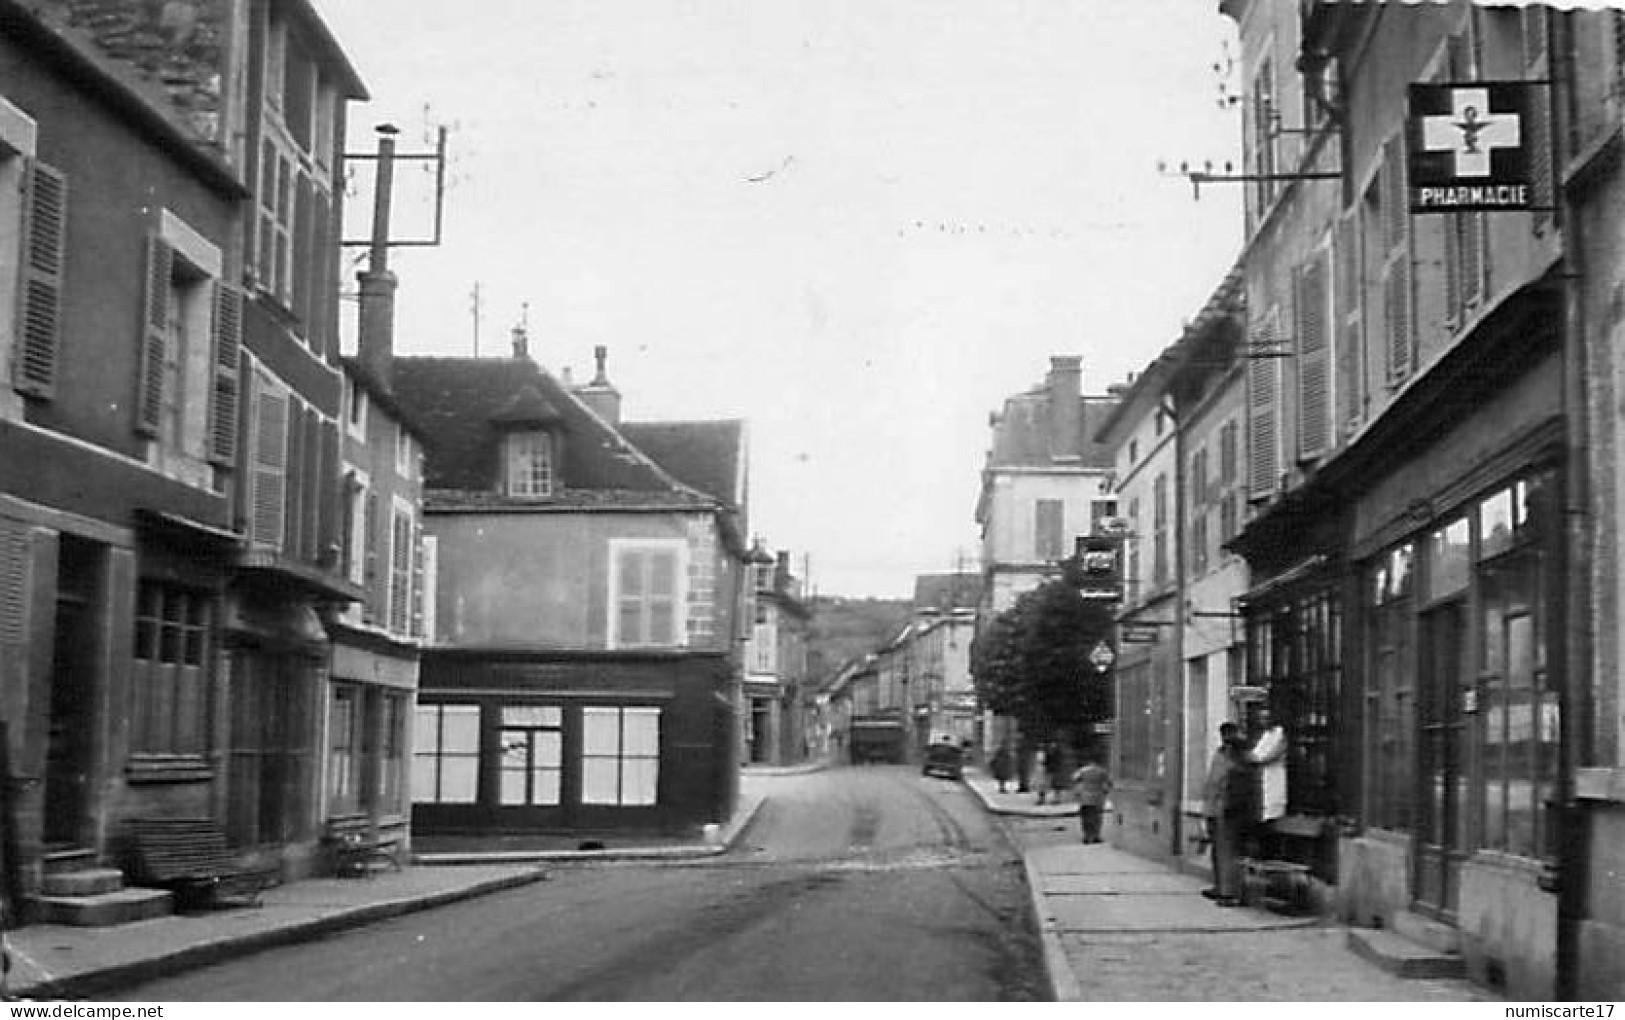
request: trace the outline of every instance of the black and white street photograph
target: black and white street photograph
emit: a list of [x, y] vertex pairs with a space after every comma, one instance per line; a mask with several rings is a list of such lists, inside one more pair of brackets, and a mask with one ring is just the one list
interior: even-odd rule
[[0, 1000], [14, 1016], [184, 1018], [221, 1004], [548, 1003], [919, 1003], [967, 1017], [969, 1003], [1290, 1004], [1606, 1020], [1625, 997], [1625, 67], [1625, 5], [1581, 0], [0, 0]]

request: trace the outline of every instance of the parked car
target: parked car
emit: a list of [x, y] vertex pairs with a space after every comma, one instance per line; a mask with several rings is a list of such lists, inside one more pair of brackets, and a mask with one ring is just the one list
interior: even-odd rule
[[930, 746], [926, 752], [922, 774], [928, 776], [933, 775], [956, 780], [962, 778], [964, 753], [960, 746], [948, 743], [937, 743]]

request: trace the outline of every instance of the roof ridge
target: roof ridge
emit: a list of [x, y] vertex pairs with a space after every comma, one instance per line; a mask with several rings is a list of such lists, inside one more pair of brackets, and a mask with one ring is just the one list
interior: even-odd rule
[[654, 459], [625, 436], [616, 425], [610, 422], [556, 378], [544, 367], [538, 365], [538, 370], [557, 385], [563, 394], [577, 405], [591, 420], [617, 440], [647, 468], [671, 489], [701, 498], [718, 506], [722, 505], [716, 498], [680, 481]]

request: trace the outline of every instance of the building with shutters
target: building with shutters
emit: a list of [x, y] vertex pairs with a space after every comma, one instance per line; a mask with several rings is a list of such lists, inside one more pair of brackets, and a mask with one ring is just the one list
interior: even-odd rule
[[[1180, 848], [1181, 662], [1177, 621], [1180, 616], [1180, 553], [1178, 521], [1179, 456], [1175, 437], [1177, 420], [1168, 397], [1172, 360], [1165, 354], [1134, 376], [1094, 437], [1113, 458], [1110, 487], [1104, 495], [1114, 501], [1124, 523], [1122, 557], [1124, 587], [1115, 664], [1099, 681], [1113, 683], [1116, 707], [1110, 759], [1114, 785], [1113, 815], [1102, 832], [1112, 844], [1153, 858], [1168, 859]], [[1147, 639], [1125, 643], [1120, 635], [1130, 628]]]
[[608, 382], [602, 347], [596, 377], [587, 386], [567, 387], [530, 359], [523, 331], [516, 331], [512, 358], [394, 358], [394, 389], [400, 408], [426, 443], [424, 527], [436, 547], [434, 643], [423, 652], [412, 754], [413, 829], [419, 845], [432, 838], [687, 831], [731, 816], [737, 794], [745, 565], [745, 435], [740, 421], [623, 422], [619, 392]]
[[[1098, 521], [1116, 516], [1121, 510], [1111, 490], [1111, 453], [1095, 439], [1096, 431], [1118, 403], [1114, 394], [1084, 394], [1081, 360], [1078, 356], [1052, 356], [1044, 382], [1006, 399], [1001, 409], [989, 415], [990, 440], [982, 468], [975, 518], [981, 533], [980, 561], [983, 577], [976, 617], [979, 634], [1001, 613], [1012, 607], [1021, 594], [1059, 576], [1061, 562], [1072, 555], [1076, 536], [1090, 534]], [[992, 746], [1020, 743], [1013, 719], [997, 717], [986, 727], [985, 740]]]
[[[1247, 559], [1251, 586], [1239, 602], [1246, 632], [1247, 680], [1288, 736], [1286, 815], [1266, 827], [1261, 853], [1308, 866], [1326, 900], [1355, 923], [1398, 929], [1462, 958], [1471, 974], [1520, 998], [1619, 994], [1625, 910], [1619, 896], [1618, 558], [1604, 555], [1617, 533], [1614, 385], [1618, 312], [1621, 24], [1618, 12], [1481, 7], [1463, 2], [1423, 6], [1224, 0], [1241, 33], [1247, 185], [1247, 524], [1229, 546]], [[1529, 211], [1411, 213], [1407, 179], [1406, 86], [1411, 83], [1533, 82], [1519, 125], [1534, 197]]]
[[1114, 456], [1113, 493], [1121, 513], [1124, 590], [1109, 681], [1115, 686], [1114, 809], [1103, 832], [1112, 842], [1146, 856], [1205, 867], [1203, 786], [1219, 723], [1241, 715], [1249, 695], [1242, 669], [1242, 641], [1235, 600], [1246, 588], [1246, 564], [1223, 544], [1239, 532], [1246, 508], [1241, 439], [1243, 431], [1244, 311], [1239, 269], [1227, 275], [1181, 335], [1121, 391], [1120, 400], [1094, 437]]
[[381, 379], [362, 358], [346, 358], [342, 427], [341, 561], [346, 579], [363, 591], [362, 599], [330, 610], [324, 622], [333, 646], [325, 696], [319, 816], [330, 831], [362, 828], [404, 860], [410, 854], [410, 723], [414, 713], [421, 646], [433, 639], [435, 545], [423, 536], [423, 437], [415, 434], [397, 404], [387, 373]]
[[915, 576], [910, 639], [914, 678], [911, 710], [915, 751], [921, 755], [933, 741], [982, 746], [984, 741], [971, 672], [970, 647], [975, 635], [975, 618], [982, 582], [980, 573], [958, 572]]
[[744, 653], [743, 761], [755, 764], [787, 765], [805, 761], [812, 746], [807, 641], [811, 610], [803, 598], [802, 581], [791, 572], [789, 551], [770, 555], [758, 544], [752, 548], [749, 560], [749, 609], [751, 622]]
[[[339, 374], [336, 339], [339, 146], [347, 102], [365, 95], [352, 67], [305, 2], [195, 3], [180, 12], [134, 1], [4, 3], [0, 14], [0, 309], [22, 329], [0, 333], [5, 385], [0, 397], [0, 717], [4, 723], [11, 892], [35, 895], [58, 869], [121, 865], [127, 819], [163, 815], [213, 819], [243, 858], [293, 876], [314, 866], [318, 709], [329, 649], [318, 610], [354, 594], [335, 571]], [[74, 906], [34, 900], [39, 915], [69, 917]]]

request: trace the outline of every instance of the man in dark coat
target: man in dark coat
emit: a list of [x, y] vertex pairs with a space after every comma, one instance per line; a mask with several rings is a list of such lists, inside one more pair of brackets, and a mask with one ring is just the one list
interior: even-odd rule
[[1214, 879], [1214, 886], [1203, 890], [1203, 895], [1223, 906], [1240, 905], [1240, 854], [1242, 840], [1250, 823], [1250, 778], [1239, 728], [1235, 723], [1227, 721], [1220, 726], [1220, 743], [1211, 760], [1204, 791], [1204, 800]]

